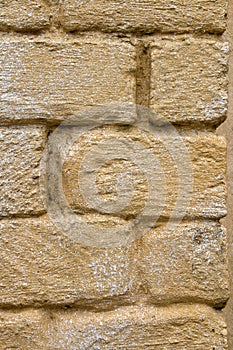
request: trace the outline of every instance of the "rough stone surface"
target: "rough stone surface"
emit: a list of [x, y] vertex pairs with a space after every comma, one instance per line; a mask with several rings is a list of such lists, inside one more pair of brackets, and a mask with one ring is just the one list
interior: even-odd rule
[[[222, 305], [226, 302], [228, 295], [228, 280], [226, 260], [226, 241], [225, 232], [219, 224], [210, 222], [182, 223], [172, 232], [162, 225], [142, 237], [139, 254], [136, 250], [136, 243], [124, 247], [100, 248], [85, 247], [74, 243], [54, 226], [47, 216], [35, 219], [1, 220], [0, 225], [2, 235], [0, 240], [2, 263], [0, 271], [1, 283], [0, 305], [75, 305], [95, 309], [106, 309], [116, 305], [127, 304], [135, 300], [139, 284], [148, 292], [147, 299], [156, 304], [166, 304], [170, 302], [205, 302], [212, 305]], [[104, 225], [97, 216], [92, 215], [91, 220], [98, 226]], [[139, 280], [139, 270], [142, 275]]]
[[63, 311], [50, 311], [46, 313], [30, 310], [19, 312], [0, 312], [0, 329], [1, 333], [0, 344], [2, 350], [13, 349], [28, 349], [32, 350], [57, 349], [61, 350], [70, 349], [82, 350], [87, 349], [104, 349], [108, 350], [119, 349], [129, 349], [136, 350], [153, 349], [160, 350], [187, 349], [227, 349], [226, 334], [226, 326], [221, 314], [205, 306], [193, 305], [179, 305], [165, 308], [144, 307], [146, 306], [120, 308], [118, 310], [102, 313]]
[[137, 276], [135, 265], [136, 256], [133, 244], [126, 247], [100, 249], [81, 246], [72, 242], [56, 229], [47, 216], [36, 219], [0, 220], [1, 235], [0, 242], [1, 257], [0, 278], [0, 305], [64, 305], [78, 305], [84, 307], [96, 309], [105, 309], [116, 305], [127, 304], [133, 301], [132, 292], [137, 286], [136, 280]]
[[0, 152], [1, 156], [0, 165], [0, 216], [39, 214], [44, 213], [44, 207], [40, 191], [39, 180], [39, 176], [40, 162], [44, 149], [46, 134], [44, 127], [37, 126], [19, 127], [12, 126], [10, 127], [0, 127]]
[[45, 317], [42, 311], [35, 310], [15, 311], [0, 311], [0, 348], [3, 350], [15, 349], [18, 350], [40, 350], [45, 349], [47, 339], [44, 335], [45, 321]]
[[195, 2], [191, 0], [187, 1], [177, 0], [173, 1], [165, 0], [142, 0], [138, 1], [132, 0], [108, 1], [100, 0], [88, 1], [68, 0], [62, 3], [61, 12], [61, 23], [66, 30], [95, 30], [127, 32], [138, 32], [149, 33], [157, 31], [166, 32], [185, 32], [189, 31], [212, 32], [223, 32], [226, 26], [226, 20], [227, 0], [213, 0], [205, 1], [199, 0]]
[[[160, 160], [161, 170], [157, 173], [154, 181], [160, 186], [161, 181], [166, 188], [165, 193], [166, 201], [162, 203], [158, 194], [157, 200], [150, 204], [153, 215], [159, 211], [162, 206], [161, 218], [169, 218], [184, 185], [193, 181], [192, 193], [187, 194], [185, 205], [186, 215], [190, 217], [217, 218], [226, 215], [225, 200], [225, 141], [223, 137], [218, 137], [211, 133], [192, 134], [184, 134], [170, 139], [170, 146], [176, 154], [182, 151], [174, 148], [177, 140], [183, 138], [183, 142], [188, 152], [190, 164], [186, 164], [183, 158], [174, 159], [172, 154], [167, 148], [168, 142], [161, 131], [162, 136], [160, 140], [152, 134], [136, 128], [106, 126], [89, 132], [76, 140], [70, 147], [63, 165], [63, 190], [69, 204], [74, 211], [81, 214], [86, 213], [100, 213], [101, 210], [89, 204], [85, 195], [94, 184], [88, 182], [88, 172], [82, 169], [82, 164], [88, 164], [90, 151], [103, 144], [103, 153], [107, 151], [109, 145], [108, 140], [120, 140], [133, 144], [138, 144], [144, 147], [145, 154], [140, 154], [141, 151], [139, 147], [137, 154], [142, 157], [142, 165], [138, 166], [133, 157], [127, 159], [127, 154], [122, 154], [120, 159], [114, 159], [99, 167], [99, 162], [96, 157], [96, 168], [92, 169], [96, 176], [97, 195], [101, 200], [105, 200], [110, 203], [116, 201], [118, 197], [117, 183], [121, 180], [121, 184], [131, 181], [133, 187], [131, 191], [132, 197], [123, 209], [114, 215], [127, 219], [133, 219], [143, 211], [147, 200], [149, 188], [148, 181], [150, 172], [148, 176], [148, 165], [143, 163], [148, 158], [149, 152], [153, 151], [154, 160]], [[111, 144], [111, 152], [117, 155], [119, 154], [117, 145], [114, 152], [114, 141]], [[84, 186], [80, 187], [80, 175], [87, 179]], [[179, 163], [183, 162], [179, 177], [177, 170]], [[104, 148], [105, 142], [108, 147]], [[177, 216], [172, 214], [173, 218]]]
[[151, 106], [156, 113], [172, 122], [186, 124], [194, 123], [211, 124], [215, 125], [221, 123], [226, 118], [227, 104], [227, 80], [226, 76], [228, 51], [228, 44], [214, 39], [202, 38], [201, 39], [188, 36], [174, 37], [169, 36], [161, 38], [155, 40], [151, 46], [152, 71], [151, 82]]
[[136, 64], [135, 49], [129, 42], [97, 35], [93, 37], [71, 41], [67, 38], [62, 37], [55, 40], [16, 41], [5, 41], [0, 44], [2, 54], [0, 60], [2, 69], [0, 76], [1, 85], [0, 90], [2, 101], [0, 111], [0, 123], [7, 123], [22, 120], [48, 120], [52, 122], [57, 122], [74, 115], [79, 110], [92, 105], [114, 102], [135, 102], [135, 68]]
[[197, 301], [215, 305], [224, 305], [228, 298], [228, 281], [226, 245], [226, 233], [219, 223], [204, 221], [196, 222], [194, 221], [190, 223], [182, 223], [177, 226], [173, 226], [168, 230], [166, 224], [162, 225], [145, 235], [142, 240], [141, 259], [139, 263], [143, 282], [142, 284], [148, 292], [151, 302], [157, 303], [163, 303], [184, 301], [189, 302]]
[[7, 30], [26, 31], [38, 31], [45, 28], [49, 27], [50, 23], [50, 12], [48, 6], [46, 5], [46, 1], [24, 0], [1, 0], [0, 7], [0, 30], [7, 31]]

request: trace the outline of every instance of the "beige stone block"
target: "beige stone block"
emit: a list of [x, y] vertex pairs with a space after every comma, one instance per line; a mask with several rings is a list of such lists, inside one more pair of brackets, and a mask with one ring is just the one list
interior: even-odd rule
[[135, 1], [131, 0], [109, 1], [100, 0], [78, 2], [78, 0], [68, 0], [62, 3], [61, 12], [61, 22], [65, 29], [69, 31], [76, 30], [101, 30], [110, 32], [114, 31], [125, 32], [138, 32], [149, 33], [158, 31], [163, 32], [188, 32], [186, 31], [219, 33], [223, 32], [226, 26], [226, 20], [227, 0], [219, 0], [215, 1], [211, 0], [203, 2], [202, 0], [194, 1], [185, 1], [177, 0], [173, 1], [165, 0], [159, 0]]
[[49, 27], [50, 23], [50, 16], [51, 14], [48, 6], [47, 6], [45, 1], [25, 0], [1, 0], [0, 7], [0, 30], [6, 31], [4, 30], [29, 31], [38, 31], [43, 29]]
[[219, 223], [207, 221], [193, 221], [192, 223], [184, 222], [176, 226], [174, 225], [168, 230], [165, 224], [160, 226], [153, 230], [143, 237], [141, 252], [141, 259], [139, 263], [142, 279], [142, 284], [148, 292], [149, 300], [154, 303], [159, 304], [165, 304], [173, 302], [201, 302], [213, 305], [224, 305], [228, 298], [228, 280], [226, 248], [226, 233]]
[[[117, 211], [114, 209], [110, 214], [132, 221], [139, 215], [143, 215], [146, 205], [150, 206], [147, 212], [150, 217], [155, 216], [160, 213], [159, 219], [175, 218], [179, 217], [182, 209], [183, 216], [194, 218], [218, 218], [226, 215], [225, 160], [225, 139], [210, 133], [188, 133], [173, 135], [167, 135], [166, 125], [160, 132], [160, 136], [149, 133], [135, 127], [120, 127], [107, 126], [87, 132], [80, 138], [76, 138], [70, 146], [65, 158], [62, 170], [63, 192], [70, 206], [74, 212], [81, 214], [89, 213], [107, 214], [101, 205], [97, 205], [89, 200], [89, 189], [96, 187], [96, 194], [92, 194], [100, 203], [105, 201], [110, 204], [115, 203], [129, 191], [132, 196], [124, 201], [124, 206]], [[128, 145], [125, 154], [120, 154], [118, 146], [114, 140], [120, 141]], [[103, 159], [93, 161], [96, 147], [99, 147]], [[86, 167], [91, 160], [93, 164], [91, 172], [95, 174], [95, 180], [89, 176], [90, 172]], [[157, 161], [161, 162], [159, 167], [155, 168], [151, 165]], [[108, 160], [108, 152], [109, 148], [112, 155], [112, 160]], [[160, 194], [160, 187], [163, 187], [164, 195]], [[118, 189], [119, 183], [123, 189], [121, 193]], [[181, 156], [185, 148], [186, 157]], [[79, 181], [81, 177], [85, 179], [85, 183]], [[132, 189], [127, 183], [132, 183]]]
[[39, 214], [44, 213], [44, 206], [40, 192], [39, 179], [40, 161], [43, 153], [46, 136], [45, 128], [40, 126], [12, 127], [0, 127], [0, 159], [0, 216]]
[[0, 221], [0, 228], [1, 232], [0, 245], [1, 264], [0, 271], [0, 305], [4, 306], [15, 305], [30, 305], [34, 306], [49, 305], [74, 305], [98, 310], [111, 308], [118, 305], [131, 303], [134, 299], [133, 293], [137, 286], [136, 257], [134, 243], [125, 247], [93, 248], [81, 245], [72, 241], [56, 228], [47, 217], [41, 217], [37, 219], [26, 219], [4, 220]]
[[186, 347], [190, 349], [227, 349], [226, 330], [226, 326], [221, 314], [216, 312], [205, 306], [192, 305], [194, 306], [177, 305], [164, 308], [157, 308], [141, 306], [135, 306], [123, 308], [113, 311], [89, 316], [88, 314], [73, 313], [61, 312], [54, 316], [54, 330], [49, 335], [50, 337], [49, 346], [61, 349], [73, 347], [78, 350], [87, 349], [131, 349], [136, 350], [153, 349], [164, 350], [183, 349]]
[[142, 350], [146, 349], [167, 350], [178, 350], [187, 348], [196, 350], [205, 349], [228, 349], [226, 335], [227, 335], [226, 326], [221, 312], [217, 312], [206, 306], [194, 305], [178, 305], [160, 308], [146, 306], [132, 306], [102, 313], [92, 313], [84, 311], [50, 311], [46, 314], [39, 311], [5, 312], [0, 312], [0, 325], [1, 335], [0, 344], [2, 350], [13, 348], [18, 350], [25, 349], [36, 350], [59, 349], [74, 349], [78, 350], [89, 349], [99, 349], [103, 350], [122, 349]]
[[187, 348], [196, 350], [205, 349], [228, 349], [226, 336], [227, 332], [225, 323], [221, 312], [217, 312], [204, 305], [176, 305], [167, 307], [158, 308], [151, 306], [131, 306], [101, 313], [93, 313], [85, 311], [51, 311], [45, 312], [32, 310], [22, 311], [10, 311], [0, 312], [0, 329], [1, 333], [0, 344], [2, 350], [15, 349], [19, 350], [23, 349], [38, 350], [57, 349], [61, 350], [68, 349], [82, 350], [87, 349], [99, 349], [103, 350], [122, 349], [142, 350], [146, 349], [167, 350], [178, 350]]
[[151, 46], [152, 71], [151, 86], [151, 108], [160, 116], [170, 121], [180, 124], [190, 124], [190, 123], [218, 125], [225, 119], [227, 108], [227, 79], [226, 75], [227, 69], [228, 44], [215, 39], [201, 38], [196, 38], [188, 36], [182, 36], [180, 37], [165, 37], [154, 40]]
[[0, 76], [1, 82], [0, 92], [1, 98], [0, 123], [8, 123], [23, 120], [47, 120], [51, 122], [57, 122], [74, 115], [80, 110], [93, 105], [114, 102], [135, 102], [135, 67], [136, 63], [134, 46], [127, 41], [98, 36], [87, 39], [71, 39], [66, 37], [56, 38], [56, 40], [42, 39], [24, 41], [6, 41], [1, 43], [1, 61], [2, 72]]
[[22, 350], [45, 350], [46, 343], [48, 338], [45, 336], [46, 322], [46, 317], [44, 313], [40, 311], [36, 310], [32, 310], [28, 310], [20, 311], [10, 311], [8, 310], [0, 312], [0, 346], [1, 350], [7, 350], [11, 349]]

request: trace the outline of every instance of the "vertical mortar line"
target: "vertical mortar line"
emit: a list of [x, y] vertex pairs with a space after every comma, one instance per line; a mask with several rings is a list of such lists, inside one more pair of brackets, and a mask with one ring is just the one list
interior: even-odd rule
[[151, 54], [149, 44], [142, 39], [139, 39], [136, 45], [136, 49], [137, 53], [136, 55], [137, 59], [136, 66], [136, 103], [137, 105], [141, 105], [149, 108], [150, 104], [150, 96], [151, 74]]
[[[151, 53], [150, 46], [148, 41], [142, 38], [138, 38], [136, 42], [136, 101], [136, 105], [143, 106], [149, 108], [150, 106], [150, 96], [151, 74]], [[148, 293], [147, 288], [144, 282], [143, 273], [141, 270], [139, 261], [142, 254], [142, 238], [138, 238], [135, 243], [135, 262], [137, 266], [137, 277], [139, 284], [135, 294], [136, 300], [136, 304], [148, 304]]]

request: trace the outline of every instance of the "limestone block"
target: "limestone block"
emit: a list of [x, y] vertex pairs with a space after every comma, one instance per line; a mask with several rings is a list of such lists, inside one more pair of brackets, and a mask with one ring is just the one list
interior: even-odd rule
[[93, 350], [98, 349], [104, 350], [123, 349], [141, 350], [148, 349], [163, 350], [186, 349], [227, 349], [226, 326], [221, 313], [213, 310], [206, 306], [194, 305], [179, 305], [163, 308], [148, 307], [142, 306], [121, 308], [116, 310], [103, 313], [92, 313], [84, 311], [50, 311], [46, 314], [40, 311], [34, 311], [30, 310], [22, 312], [0, 312], [0, 329], [1, 333], [0, 344], [2, 350], [13, 348], [19, 350], [23, 349], [38, 350], [57, 349], [61, 350], [68, 349], [82, 350], [87, 349]]
[[63, 349], [72, 346], [79, 350], [86, 348], [93, 349], [126, 349], [143, 350], [147, 348], [163, 350], [181, 349], [187, 347], [194, 349], [209, 349], [215, 348], [227, 349], [226, 332], [226, 327], [221, 315], [204, 306], [196, 306], [179, 306], [163, 308], [159, 309], [151, 307], [132, 307], [124, 308], [91, 317], [85, 315], [80, 317], [79, 313], [70, 314], [62, 312], [54, 322], [55, 326], [54, 337], [51, 333], [51, 339], [49, 344], [58, 346], [58, 349]]
[[139, 0], [141, 1], [129, 0], [108, 1], [100, 0], [89, 1], [67, 0], [62, 3], [61, 12], [61, 22], [65, 29], [69, 31], [78, 30], [101, 30], [110, 32], [114, 31], [125, 32], [138, 32], [149, 33], [157, 31], [164, 32], [184, 32], [191, 31], [198, 32], [223, 32], [226, 26], [226, 20], [227, 0], [211, 0], [203, 2], [202, 0], [194, 1], [191, 0], [187, 1], [176, 0], [172, 2], [168, 0]]
[[32, 31], [38, 31], [43, 29], [49, 27], [50, 23], [50, 11], [45, 1], [25, 0], [1, 0], [0, 7], [0, 30]]
[[[109, 213], [122, 218], [133, 220], [138, 216], [143, 215], [146, 204], [150, 205], [150, 217], [160, 212], [160, 219], [175, 218], [179, 217], [181, 207], [187, 217], [218, 218], [226, 215], [225, 176], [225, 141], [223, 137], [219, 137], [211, 133], [190, 133], [172, 136], [167, 135], [166, 126], [160, 130], [160, 136], [141, 130], [136, 127], [116, 126], [105, 126], [88, 132], [81, 137], [77, 137], [70, 146], [65, 158], [62, 169], [63, 192], [72, 210], [78, 214], [91, 213], [107, 214], [102, 205], [97, 206], [89, 200], [89, 189], [96, 187], [96, 194], [92, 195], [103, 203], [115, 203], [129, 191], [132, 197], [125, 200], [124, 206], [117, 211]], [[96, 147], [100, 149], [103, 160], [103, 165], [96, 155], [96, 161], [89, 172], [83, 165], [88, 165], [91, 159], [90, 154], [94, 154]], [[124, 142], [127, 147], [125, 154], [119, 154], [118, 144], [113, 140]], [[187, 157], [182, 157], [182, 151], [181, 147], [187, 151]], [[151, 165], [157, 161], [161, 163], [156, 169]], [[95, 180], [89, 177], [90, 171], [96, 176]], [[160, 188], [163, 187], [164, 193], [161, 200]], [[112, 160], [107, 159], [109, 151], [112, 155]], [[118, 189], [119, 183], [122, 188], [122, 193]], [[179, 207], [180, 198], [183, 202]], [[127, 183], [132, 183], [132, 189]], [[85, 181], [80, 182], [81, 176]], [[130, 153], [134, 148], [134, 154]]]
[[165, 37], [156, 39], [151, 46], [152, 73], [151, 84], [151, 108], [159, 115], [175, 123], [188, 124], [192, 123], [218, 125], [225, 119], [227, 108], [227, 78], [226, 74], [227, 70], [228, 44], [214, 39], [203, 38], [199, 39], [188, 36], [183, 36], [179, 37]]
[[[0, 220], [0, 227], [1, 234], [0, 243], [1, 256], [0, 279], [0, 305], [30, 305], [34, 306], [45, 305], [75, 305], [99, 310], [110, 308], [117, 305], [126, 304], [133, 301], [133, 290], [138, 287], [135, 263], [136, 256], [133, 243], [125, 247], [94, 248], [82, 246], [78, 243], [73, 242], [61, 232], [51, 223], [47, 216], [34, 219]], [[100, 226], [104, 223], [99, 222]]]
[[190, 223], [184, 222], [168, 230], [165, 224], [153, 230], [143, 237], [143, 241], [141, 251], [141, 261], [139, 262], [143, 284], [148, 292], [150, 301], [157, 304], [183, 301], [190, 302], [197, 301], [215, 305], [224, 305], [228, 298], [228, 276], [226, 260], [226, 233], [219, 223], [207, 221], [194, 221]]
[[25, 42], [18, 40], [1, 42], [1, 57], [0, 62], [2, 69], [0, 76], [0, 90], [1, 96], [0, 123], [7, 123], [25, 120], [47, 120], [53, 123], [74, 115], [83, 108], [110, 102], [135, 102], [135, 67], [136, 63], [134, 47], [129, 42], [97, 35], [88, 39], [71, 39], [62, 37], [52, 41], [40, 39]]
[[38, 126], [31, 126], [23, 127], [12, 126], [10, 127], [0, 127], [0, 153], [1, 157], [0, 164], [0, 216], [39, 214], [43, 213], [45, 211], [40, 191], [39, 178], [40, 161], [43, 153], [46, 136], [45, 128]]
[[47, 339], [45, 335], [46, 317], [43, 312], [36, 310], [32, 310], [30, 309], [19, 312], [20, 311], [10, 311], [8, 310], [0, 312], [0, 346], [1, 350], [6, 350], [10, 349], [23, 350], [21, 349], [28, 350], [45, 350]]

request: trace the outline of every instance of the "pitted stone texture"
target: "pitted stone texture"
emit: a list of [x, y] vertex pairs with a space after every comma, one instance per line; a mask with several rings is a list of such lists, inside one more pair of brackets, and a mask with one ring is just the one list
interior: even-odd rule
[[0, 344], [2, 350], [14, 349], [37, 350], [57, 349], [61, 350], [70, 349], [82, 350], [87, 349], [93, 350], [98, 349], [104, 350], [127, 349], [137, 350], [152, 349], [159, 350], [202, 349], [216, 349], [227, 350], [226, 327], [221, 312], [217, 312], [206, 306], [196, 305], [179, 305], [162, 308], [140, 306], [120, 308], [116, 310], [102, 313], [93, 313], [85, 311], [52, 311], [46, 312], [29, 310], [21, 312], [0, 312], [0, 329], [1, 333]]
[[46, 4], [46, 1], [24, 0], [1, 0], [0, 7], [0, 30], [6, 31], [4, 30], [27, 31], [38, 31], [49, 27], [50, 23], [50, 12], [49, 8]]
[[36, 310], [14, 311], [1, 311], [0, 314], [0, 346], [1, 350], [7, 350], [11, 349], [22, 350], [43, 350], [47, 350], [46, 346], [47, 338], [45, 335], [46, 323], [46, 317], [44, 313], [40, 311]]
[[74, 313], [61, 312], [54, 316], [54, 334], [49, 334], [50, 339], [49, 346], [56, 344], [58, 349], [74, 348], [78, 350], [87, 349], [104, 349], [108, 350], [119, 349], [130, 349], [135, 350], [154, 349], [162, 350], [185, 349], [186, 347], [190, 349], [227, 349], [226, 328], [222, 315], [204, 306], [181, 306], [177, 306], [157, 309], [152, 307], [133, 307], [121, 308], [115, 311], [93, 315]]
[[178, 124], [183, 124], [198, 123], [216, 125], [220, 124], [226, 117], [227, 105], [227, 79], [226, 75], [227, 69], [228, 44], [217, 40], [204, 38], [198, 39], [188, 36], [182, 36], [180, 37], [165, 37], [157, 39], [151, 45], [152, 68], [151, 91], [151, 107], [158, 115]]
[[18, 127], [12, 126], [10, 127], [0, 127], [0, 152], [1, 156], [0, 165], [0, 216], [39, 214], [44, 213], [44, 206], [40, 192], [39, 179], [40, 162], [44, 149], [46, 134], [44, 127], [37, 126]]
[[136, 64], [134, 47], [127, 41], [97, 35], [93, 37], [71, 41], [63, 37], [53, 41], [38, 39], [34, 41], [18, 41], [2, 42], [0, 46], [2, 54], [0, 59], [2, 70], [0, 76], [1, 84], [0, 91], [2, 98], [0, 113], [0, 123], [7, 123], [25, 120], [47, 120], [53, 123], [60, 121], [72, 116], [85, 107], [113, 102], [135, 102], [135, 68]]
[[224, 305], [228, 298], [228, 280], [226, 248], [226, 232], [217, 222], [203, 221], [198, 222], [193, 221], [192, 223], [181, 223], [177, 227], [173, 226], [172, 230], [168, 230], [165, 224], [153, 230], [143, 237], [141, 252], [141, 259], [139, 263], [142, 277], [142, 284], [148, 290], [150, 302], [158, 304], [166, 304], [170, 302], [190, 302], [197, 301], [214, 305]]
[[223, 32], [226, 26], [226, 20], [227, 0], [194, 1], [190, 0], [185, 2], [180, 0], [171, 1], [167, 0], [139, 0], [141, 1], [130, 0], [109, 1], [100, 0], [89, 1], [67, 0], [62, 3], [61, 10], [61, 22], [65, 29], [69, 31], [76, 30], [99, 30], [111, 32], [113, 31], [124, 32], [138, 32], [149, 33], [157, 31], [164, 32], [185, 32], [189, 31], [193, 32]]
[[[0, 220], [1, 235], [0, 242], [1, 257], [0, 278], [0, 305], [31, 305], [35, 306], [42, 305], [75, 305], [99, 310], [111, 308], [115, 305], [127, 304], [133, 301], [133, 290], [138, 286], [135, 260], [136, 256], [134, 244], [123, 247], [101, 249], [85, 247], [71, 241], [60, 232], [56, 228], [46, 216], [36, 219]], [[92, 221], [98, 220], [93, 216]]]
[[[187, 150], [190, 163], [185, 164], [185, 159], [174, 159], [167, 147], [168, 143], [166, 136], [166, 126], [163, 139], [163, 128], [160, 133], [161, 139], [138, 128], [105, 126], [105, 127], [89, 131], [80, 138], [74, 139], [65, 158], [62, 171], [63, 177], [63, 191], [70, 206], [77, 213], [81, 214], [94, 212], [101, 213], [100, 209], [90, 205], [87, 201], [85, 195], [95, 184], [97, 189], [96, 197], [111, 203], [118, 200], [117, 185], [119, 181], [122, 185], [128, 181], [132, 183], [131, 200], [125, 203], [125, 208], [112, 214], [127, 219], [133, 219], [143, 212], [148, 197], [149, 185], [148, 165], [143, 163], [146, 158], [142, 156], [142, 166], [138, 166], [134, 159], [127, 159], [127, 154], [123, 154], [121, 159], [112, 159], [99, 167], [99, 161], [96, 157], [96, 168], [91, 170], [95, 173], [96, 183], [89, 183], [87, 174], [82, 168], [82, 164], [88, 164], [89, 160], [88, 155], [93, 149], [109, 140], [113, 140], [111, 144], [111, 153], [114, 153], [114, 140], [118, 140], [133, 145], [138, 144], [145, 148], [145, 154], [153, 151], [154, 159], [160, 162], [161, 170], [156, 173], [155, 179], [156, 183], [164, 185], [166, 201], [162, 203], [160, 196], [150, 204], [153, 215], [161, 210], [161, 218], [169, 218], [184, 185], [193, 181], [193, 191], [186, 194], [185, 215], [192, 218], [218, 218], [226, 215], [225, 189], [225, 169], [226, 165], [225, 152], [225, 139], [211, 133], [185, 134], [170, 139], [169, 143], [174, 152], [181, 152], [181, 149], [175, 149], [178, 140], [182, 140], [184, 146]], [[80, 187], [80, 176], [87, 179], [84, 187]], [[119, 152], [116, 146], [114, 154], [119, 158]], [[176, 168], [182, 165], [179, 175]], [[105, 143], [107, 148], [103, 151], [108, 151], [109, 143]], [[142, 155], [139, 148], [138, 157]], [[180, 211], [172, 216], [180, 215]], [[179, 160], [182, 164], [176, 164]]]

